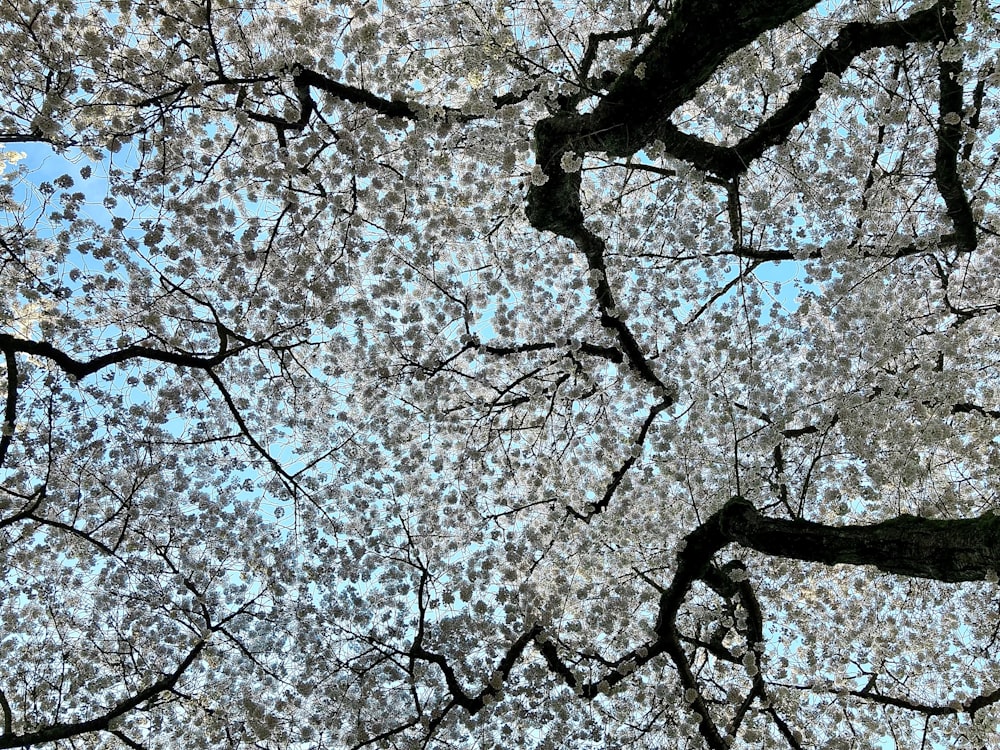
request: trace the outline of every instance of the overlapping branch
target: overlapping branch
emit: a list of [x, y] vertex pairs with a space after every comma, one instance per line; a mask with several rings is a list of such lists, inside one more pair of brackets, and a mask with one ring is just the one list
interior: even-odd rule
[[[560, 164], [563, 153], [605, 152], [613, 156], [630, 156], [657, 139], [662, 141], [668, 154], [728, 180], [745, 171], [765, 150], [786, 140], [794, 128], [808, 121], [819, 99], [824, 76], [843, 74], [858, 56], [875, 48], [904, 47], [915, 42], [943, 41], [953, 34], [955, 21], [944, 1], [900, 21], [878, 23], [856, 22], [844, 26], [837, 38], [822, 50], [786, 103], [734, 146], [719, 146], [682, 131], [669, 120], [672, 112], [692, 96], [727, 56], [762, 34], [793, 18], [816, 3], [789, 1], [778, 3], [740, 3], [736, 8], [725, 2], [679, 3], [670, 22], [655, 34], [629, 70], [622, 74], [590, 114], [565, 111], [537, 123], [535, 130], [536, 157], [549, 181], [529, 189], [527, 216], [536, 229], [571, 237], [582, 227], [579, 173], [564, 173]], [[954, 161], [958, 148], [960, 125], [940, 130], [938, 181], [952, 217], [962, 217], [963, 227], [956, 227], [965, 246], [970, 242], [960, 187], [953, 184]], [[956, 94], [946, 92], [958, 85], [958, 108], [950, 111], [961, 111], [961, 86], [953, 82], [941, 87], [950, 107]], [[644, 75], [635, 74], [641, 65]]]
[[101, 731], [113, 730], [115, 721], [135, 709], [156, 699], [173, 688], [187, 670], [196, 660], [205, 646], [205, 640], [199, 640], [187, 654], [174, 671], [157, 680], [144, 689], [118, 702], [95, 718], [78, 722], [60, 723], [39, 730], [17, 734], [7, 732], [0, 736], [0, 750], [4, 748], [29, 748], [38, 744], [70, 740], [81, 735]]
[[[678, 614], [695, 581], [703, 580], [726, 600], [737, 600], [748, 614], [744, 631], [749, 645], [762, 643], [764, 615], [741, 562], [735, 561], [718, 568], [713, 558], [732, 543], [771, 556], [832, 565], [868, 565], [893, 574], [949, 582], [987, 580], [1000, 568], [1000, 517], [989, 514], [977, 518], [946, 520], [902, 516], [872, 525], [838, 526], [763, 516], [751, 502], [736, 496], [684, 538], [671, 584], [661, 592], [653, 638], [613, 660], [600, 660], [609, 667], [601, 676], [583, 684], [560, 654], [559, 646], [538, 623], [511, 642], [491, 683], [479, 693], [470, 693], [460, 685], [447, 657], [423, 646], [423, 605], [418, 633], [409, 651], [410, 657], [438, 665], [451, 696], [448, 709], [458, 705], [473, 714], [484, 708], [487, 696], [498, 696], [501, 684], [531, 642], [551, 672], [581, 697], [588, 700], [609, 691], [655, 658], [666, 654], [674, 664], [682, 686], [690, 695], [689, 708], [700, 716], [699, 730], [710, 749], [725, 750], [729, 742], [713, 717], [683, 644], [688, 641], [677, 628]], [[1000, 700], [1000, 690], [985, 694], [968, 702], [960, 709], [924, 705], [866, 690], [848, 692], [858, 698], [929, 714], [973, 712]], [[752, 675], [752, 689], [736, 712], [737, 725], [754, 700], [764, 700], [762, 707], [793, 749], [801, 746], [800, 740], [774, 708], [766, 703], [765, 685], [759, 671]], [[424, 570], [421, 587], [427, 583]]]

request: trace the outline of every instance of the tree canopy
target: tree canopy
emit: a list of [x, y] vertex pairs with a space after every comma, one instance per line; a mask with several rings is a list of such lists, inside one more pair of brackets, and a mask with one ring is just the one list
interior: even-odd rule
[[1000, 273], [1000, 5], [989, 0], [508, 0], [316, 2], [309, 0], [9, 0], [0, 5], [0, 259], [3, 369], [0, 495], [0, 748], [826, 748], [988, 747], [1000, 718]]

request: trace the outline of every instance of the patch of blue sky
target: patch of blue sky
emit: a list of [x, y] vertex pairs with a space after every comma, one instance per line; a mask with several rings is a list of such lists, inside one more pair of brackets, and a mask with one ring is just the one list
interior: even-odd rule
[[[90, 272], [107, 273], [107, 267], [87, 252], [81, 252], [79, 242], [73, 244], [66, 237], [57, 199], [60, 193], [83, 193], [82, 213], [99, 227], [110, 228], [116, 215], [112, 208], [117, 202], [110, 193], [109, 170], [123, 168], [122, 159], [110, 154], [106, 162], [93, 162], [80, 149], [70, 148], [60, 151], [44, 143], [23, 143], [7, 150], [21, 152], [25, 156], [18, 164], [18, 172], [5, 175], [13, 190], [13, 198], [20, 206], [20, 216], [15, 220], [45, 242], [65, 244], [65, 266], [60, 281], [75, 294], [83, 292], [85, 275]], [[128, 220], [132, 224], [143, 216], [134, 209]], [[8, 216], [6, 220], [0, 215], [0, 221], [9, 229], [12, 225]], [[117, 337], [121, 331], [114, 331], [106, 335]], [[138, 234], [138, 228], [131, 228], [132, 235]]]

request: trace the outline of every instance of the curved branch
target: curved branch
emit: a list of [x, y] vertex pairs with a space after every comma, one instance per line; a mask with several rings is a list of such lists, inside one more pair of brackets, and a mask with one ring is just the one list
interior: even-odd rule
[[[959, 250], [973, 252], [977, 247], [976, 227], [971, 206], [958, 172], [958, 162], [962, 141], [964, 107], [963, 98], [963, 86], [961, 82], [962, 60], [946, 59], [947, 48], [940, 54], [939, 67], [939, 103], [937, 143], [935, 158], [934, 178], [939, 192], [945, 203], [948, 215], [957, 237]], [[942, 21], [947, 39], [955, 42], [955, 18], [949, 14]]]
[[606, 487], [604, 495], [595, 503], [589, 506], [582, 512], [577, 510], [571, 505], [566, 506], [568, 513], [588, 524], [593, 517], [606, 511], [613, 497], [625, 476], [637, 460], [649, 430], [658, 415], [673, 403], [673, 399], [667, 399], [651, 407], [634, 442], [636, 453], [628, 456], [625, 460], [612, 474], [611, 480]]
[[[768, 148], [784, 141], [795, 127], [807, 121], [820, 98], [823, 76], [843, 74], [856, 57], [874, 48], [904, 47], [915, 42], [945, 39], [955, 20], [942, 2], [900, 21], [877, 23], [856, 22], [846, 25], [834, 41], [824, 48], [784, 105], [734, 146], [720, 146], [679, 130], [669, 119], [672, 112], [691, 97], [730, 54], [748, 44], [759, 35], [786, 22], [816, 4], [802, 0], [733, 3], [717, 0], [713, 2], [678, 3], [669, 23], [659, 29], [628, 71], [623, 73], [591, 113], [580, 115], [566, 111], [537, 122], [535, 129], [536, 160], [549, 180], [529, 187], [527, 215], [533, 227], [569, 237], [582, 222], [579, 172], [566, 174], [560, 164], [563, 153], [601, 151], [613, 156], [630, 156], [656, 139], [662, 141], [667, 152], [701, 169], [730, 179], [741, 173]], [[641, 77], [634, 73], [640, 65], [645, 70]]]
[[[747, 635], [749, 642], [763, 641], [763, 616], [751, 585], [745, 580], [734, 580], [731, 573], [744, 567], [736, 560], [719, 569], [712, 568], [713, 556], [733, 542], [768, 555], [827, 564], [871, 565], [891, 573], [948, 582], [982, 580], [995, 573], [1000, 560], [1000, 517], [989, 515], [971, 519], [937, 520], [903, 516], [869, 526], [834, 526], [798, 520], [788, 521], [763, 516], [749, 501], [736, 496], [683, 539], [672, 584], [661, 592], [654, 639], [614, 661], [601, 660], [611, 668], [601, 677], [582, 685], [559, 655], [558, 647], [537, 624], [516, 638], [501, 661], [494, 681], [475, 696], [463, 690], [446, 656], [424, 648], [420, 631], [408, 652], [411, 658], [434, 663], [440, 668], [452, 699], [451, 704], [461, 706], [473, 715], [484, 707], [488, 696], [495, 697], [516, 661], [532, 639], [551, 672], [558, 676], [581, 697], [588, 700], [615, 687], [630, 674], [664, 653], [674, 662], [682, 686], [692, 697], [688, 706], [699, 715], [699, 732], [711, 749], [726, 750], [728, 741], [714, 721], [682, 644], [684, 640], [676, 625], [677, 613], [695, 581], [704, 580], [726, 598], [738, 598], [748, 613]], [[925, 707], [889, 697], [859, 692], [854, 694], [883, 703], [921, 710]], [[767, 711], [792, 747], [801, 746], [793, 732], [775, 711]], [[1000, 699], [1000, 689], [972, 701], [964, 708], [971, 713]], [[747, 700], [765, 696], [761, 679], [755, 675], [753, 690]]]
[[89, 720], [70, 723], [58, 723], [41, 730], [19, 734], [6, 733], [0, 737], [0, 748], [28, 748], [37, 744], [62, 741], [88, 733], [110, 730], [115, 720], [141, 705], [172, 689], [183, 674], [197, 658], [205, 646], [205, 640], [200, 640], [172, 673], [168, 674], [145, 689], [119, 702], [100, 716]]
[[[391, 119], [414, 121], [420, 119], [423, 111], [421, 105], [396, 97], [388, 99], [377, 95], [365, 89], [338, 81], [314, 70], [296, 66], [292, 80], [299, 105], [298, 119], [292, 120], [270, 114], [247, 111], [247, 116], [253, 120], [273, 125], [277, 129], [279, 145], [287, 146], [284, 133], [288, 130], [299, 131], [306, 127], [317, 108], [311, 94], [312, 88], [321, 91], [337, 99], [366, 108]], [[496, 110], [524, 101], [538, 86], [521, 93], [511, 93], [492, 96], [492, 104]], [[454, 107], [442, 107], [437, 110], [453, 122], [466, 122], [479, 119], [479, 115], [470, 114]]]
[[3, 690], [0, 688], [0, 708], [2, 708], [3, 714], [3, 735], [5, 736], [11, 734], [12, 730], [12, 713], [10, 705]]
[[[297, 90], [315, 88], [349, 103], [358, 104], [390, 118], [412, 120], [419, 119], [418, 111], [409, 103], [401, 99], [385, 99], [363, 89], [336, 81], [312, 70], [302, 68], [296, 72], [293, 79]], [[302, 115], [308, 120], [308, 114]]]
[[689, 99], [727, 57], [763, 33], [786, 22], [815, 5], [815, 0], [701, 0], [675, 3], [667, 23], [658, 30], [627, 71], [623, 72], [591, 113], [581, 115], [567, 110], [539, 121], [534, 128], [536, 160], [548, 180], [529, 186], [526, 215], [534, 228], [570, 237], [582, 224], [579, 171], [568, 173], [561, 168], [561, 157], [568, 152], [602, 151], [612, 156], [630, 156], [655, 139], [664, 137], [663, 125], [675, 109]]
[[220, 341], [220, 347], [217, 353], [211, 356], [165, 351], [141, 345], [133, 345], [84, 361], [79, 360], [48, 343], [23, 339], [4, 333], [0, 333], [0, 347], [5, 353], [20, 352], [42, 357], [51, 361], [68, 375], [77, 379], [82, 379], [107, 367], [134, 359], [143, 359], [197, 369], [208, 369], [221, 363], [228, 357], [240, 351], [245, 347], [229, 349], [224, 339]]
[[821, 95], [822, 79], [829, 74], [841, 76], [858, 56], [873, 49], [888, 48], [903, 48], [913, 43], [941, 41], [946, 37], [948, 26], [954, 27], [954, 18], [945, 12], [942, 2], [901, 20], [880, 23], [856, 22], [845, 25], [835, 40], [826, 46], [800, 81], [798, 89], [789, 96], [787, 102], [736, 145], [726, 150], [729, 165], [743, 164], [741, 171], [767, 149], [786, 140], [794, 128], [805, 122], [814, 110]]
[[873, 49], [902, 48], [917, 42], [943, 41], [954, 28], [954, 18], [945, 11], [942, 3], [915, 13], [902, 21], [874, 22], [853, 22], [844, 26], [836, 38], [824, 48], [799, 82], [798, 88], [790, 94], [785, 104], [733, 146], [720, 146], [681, 131], [665, 117], [657, 134], [668, 153], [692, 164], [701, 170], [730, 178], [743, 172], [769, 148], [784, 142], [795, 128], [808, 120], [821, 97], [823, 78], [829, 74], [839, 76], [846, 72], [856, 58]]

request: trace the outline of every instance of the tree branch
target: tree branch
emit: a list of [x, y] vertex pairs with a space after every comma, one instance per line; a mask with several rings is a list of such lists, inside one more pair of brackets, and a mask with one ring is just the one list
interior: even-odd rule
[[199, 369], [208, 369], [217, 365], [243, 348], [228, 349], [224, 340], [220, 341], [219, 351], [211, 356], [165, 351], [141, 345], [131, 345], [86, 361], [78, 360], [47, 342], [21, 339], [6, 333], [0, 333], [0, 348], [5, 352], [20, 352], [42, 357], [54, 362], [63, 372], [79, 380], [110, 366], [134, 359], [143, 359]]
[[879, 23], [856, 22], [845, 25], [835, 40], [826, 46], [800, 81], [798, 89], [789, 96], [787, 102], [735, 146], [727, 149], [720, 166], [742, 165], [740, 171], [763, 154], [765, 150], [786, 140], [794, 128], [806, 121], [815, 108], [820, 97], [823, 78], [828, 74], [841, 76], [858, 56], [873, 49], [893, 47], [902, 48], [914, 43], [940, 41], [945, 38], [947, 23], [954, 27], [954, 18], [945, 12], [943, 4], [939, 3], [902, 20]]
[[7, 392], [5, 401], [3, 426], [0, 435], [0, 467], [4, 466], [9, 447], [13, 437], [16, 420], [18, 388], [18, 371], [16, 358], [13, 350], [4, 347], [7, 381]]
[[[970, 204], [958, 172], [958, 161], [962, 140], [964, 108], [963, 97], [964, 93], [961, 80], [962, 60], [948, 58], [949, 46], [939, 53], [939, 102], [937, 144], [935, 159], [934, 179], [946, 206], [948, 215], [957, 237], [959, 250], [973, 252], [977, 246], [976, 227]], [[953, 15], [947, 14], [941, 21], [946, 38], [954, 44], [956, 22]]]
[[113, 721], [146, 702], [171, 689], [199, 655], [205, 646], [205, 641], [200, 640], [172, 673], [155, 682], [147, 688], [120, 702], [97, 718], [73, 723], [58, 723], [41, 730], [19, 734], [6, 733], [0, 737], [0, 748], [27, 748], [37, 744], [66, 740], [87, 733], [109, 730]]
[[749, 502], [736, 498], [717, 514], [720, 533], [719, 541], [732, 542], [768, 555], [827, 564], [869, 565], [892, 574], [951, 582], [984, 580], [1000, 570], [1000, 517], [988, 514], [975, 518], [943, 520], [904, 515], [873, 525], [832, 526], [801, 520], [788, 520], [765, 517]]

